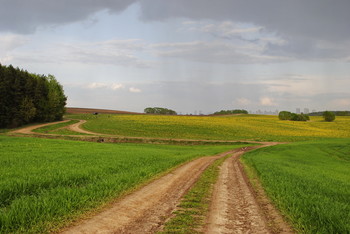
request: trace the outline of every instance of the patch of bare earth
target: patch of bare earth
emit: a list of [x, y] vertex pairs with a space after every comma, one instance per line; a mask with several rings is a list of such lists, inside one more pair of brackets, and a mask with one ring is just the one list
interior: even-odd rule
[[[283, 219], [270, 203], [264, 194], [259, 193], [260, 198], [257, 199], [257, 195], [252, 189], [239, 161], [239, 157], [245, 152], [252, 149], [259, 148], [264, 146], [253, 146], [236, 153], [231, 157], [224, 161], [221, 167], [218, 180], [215, 185], [209, 215], [205, 229], [205, 233], [294, 233], [291, 229], [283, 220]], [[266, 146], [275, 144], [273, 142], [265, 146]]]
[[143, 233], [153, 233], [157, 231], [168, 217], [169, 217], [181, 198], [197, 180], [202, 172], [214, 161], [219, 158], [234, 153], [231, 151], [216, 156], [208, 157], [203, 157], [190, 162], [176, 169], [170, 173], [134, 192], [120, 200], [104, 211], [88, 220], [83, 220], [75, 226], [69, 228], [63, 231], [63, 233]]

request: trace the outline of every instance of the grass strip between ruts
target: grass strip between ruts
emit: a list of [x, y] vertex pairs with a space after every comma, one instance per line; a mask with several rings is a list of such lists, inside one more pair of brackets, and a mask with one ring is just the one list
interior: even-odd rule
[[42, 133], [51, 133], [51, 132], [67, 126], [74, 124], [79, 122], [79, 120], [69, 120], [71, 121], [56, 124], [52, 124], [52, 125], [45, 126], [32, 130], [33, 132]]
[[158, 233], [200, 233], [209, 210], [210, 200], [213, 190], [214, 185], [217, 180], [219, 173], [219, 167], [227, 158], [232, 156], [232, 154], [217, 160], [206, 169], [195, 184], [184, 197], [179, 205], [177, 210], [172, 213], [176, 215], [165, 223], [163, 231]]

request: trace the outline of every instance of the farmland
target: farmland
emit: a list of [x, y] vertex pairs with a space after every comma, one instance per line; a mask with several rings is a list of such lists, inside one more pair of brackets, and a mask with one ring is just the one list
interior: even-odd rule
[[100, 115], [96, 116], [88, 115], [70, 115], [67, 117], [87, 120], [88, 122], [83, 125], [83, 128], [93, 132], [123, 136], [134, 137], [145, 137], [164, 138], [187, 139], [226, 140], [241, 140], [293, 142], [326, 138], [345, 138], [350, 137], [350, 117], [337, 117], [337, 121], [330, 123], [324, 122], [321, 117], [312, 117], [310, 122], [281, 121], [275, 116], [249, 115], [221, 116], [170, 116], [148, 115]]
[[[350, 163], [350, 117], [339, 117], [333, 122], [324, 122], [321, 117], [312, 117], [310, 122], [281, 121], [275, 116], [243, 115], [221, 116], [166, 116], [154, 115], [70, 114], [65, 117], [71, 120], [33, 130], [41, 134], [73, 135], [82, 134], [76, 139], [87, 138], [109, 138], [152, 138], [151, 144], [102, 144], [76, 141], [10, 137], [0, 136], [0, 173], [4, 179], [0, 183], [0, 232], [43, 232], [54, 231], [87, 214], [96, 212], [107, 204], [173, 168], [181, 164], [202, 156], [210, 155], [244, 146], [242, 143], [234, 145], [231, 141], [238, 140], [295, 142], [256, 150], [244, 155], [242, 160], [250, 176], [260, 181], [271, 200], [284, 214], [298, 232], [315, 233], [348, 233], [350, 228], [346, 221], [350, 219], [349, 213], [350, 181], [349, 173]], [[88, 120], [82, 127], [88, 131], [95, 132], [97, 136], [87, 136], [65, 127], [79, 120]], [[198, 207], [208, 207], [208, 199], [199, 199], [197, 192], [193, 192], [184, 198], [199, 201]], [[192, 142], [180, 139], [225, 141], [219, 144], [215, 141], [210, 142], [200, 141], [203, 146], [187, 146]], [[207, 179], [213, 183], [215, 176], [210, 174]], [[187, 220], [187, 214], [195, 211], [191, 210], [182, 213]], [[181, 145], [164, 145], [164, 143], [179, 144]], [[195, 190], [201, 191], [200, 184]], [[178, 220], [184, 220], [181, 215]], [[182, 225], [175, 220], [176, 225]]]
[[350, 167], [350, 140], [346, 139], [338, 140], [324, 140], [291, 144], [265, 148], [250, 152], [244, 155], [242, 160], [251, 168], [253, 168], [256, 174], [260, 179], [267, 193], [274, 202], [291, 221], [300, 232], [313, 233], [349, 233], [350, 229], [349, 219], [350, 221], [350, 175], [349, 171]]
[[243, 145], [219, 146], [185, 146], [122, 144], [103, 144], [32, 138], [20, 138], [0, 136], [0, 173], [2, 178], [0, 182], [0, 233], [17, 232], [45, 232], [56, 229], [87, 212], [96, 208], [120, 196], [160, 174], [180, 164], [195, 158], [207, 155], [211, 155], [238, 147]]

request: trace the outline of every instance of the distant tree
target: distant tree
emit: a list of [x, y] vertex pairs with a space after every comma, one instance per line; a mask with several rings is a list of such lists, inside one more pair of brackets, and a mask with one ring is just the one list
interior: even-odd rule
[[301, 114], [292, 113], [287, 111], [281, 111], [279, 114], [279, 119], [282, 120], [300, 121], [307, 121], [309, 120], [309, 116], [305, 114], [301, 113]]
[[279, 119], [282, 120], [291, 120], [292, 116], [292, 113], [288, 111], [283, 111], [279, 112]]
[[325, 111], [324, 113], [323, 111], [323, 116], [325, 121], [330, 122], [334, 121], [335, 119], [335, 114], [333, 112], [329, 111]]
[[232, 110], [223, 110], [212, 113], [215, 115], [223, 115], [238, 114], [248, 114], [248, 111], [247, 111], [243, 109], [236, 109]]
[[300, 119], [302, 119], [299, 121], [309, 121], [310, 119], [309, 115], [301, 113], [300, 115]]
[[157, 107], [148, 107], [144, 109], [144, 113], [148, 114], [152, 114], [167, 115], [177, 115], [177, 112], [173, 110], [165, 108]]

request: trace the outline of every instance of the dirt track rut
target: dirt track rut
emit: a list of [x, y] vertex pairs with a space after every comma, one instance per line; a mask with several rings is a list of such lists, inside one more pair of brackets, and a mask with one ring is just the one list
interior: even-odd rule
[[265, 147], [263, 146], [253, 146], [236, 153], [231, 157], [224, 161], [221, 167], [219, 177], [215, 185], [212, 199], [211, 206], [206, 228], [204, 233], [288, 233], [293, 233], [289, 227], [272, 207], [274, 206], [269, 206], [269, 212], [273, 212], [276, 216], [273, 217], [265, 215], [252, 190], [242, 169], [238, 160], [241, 155], [246, 151], [256, 148]]

